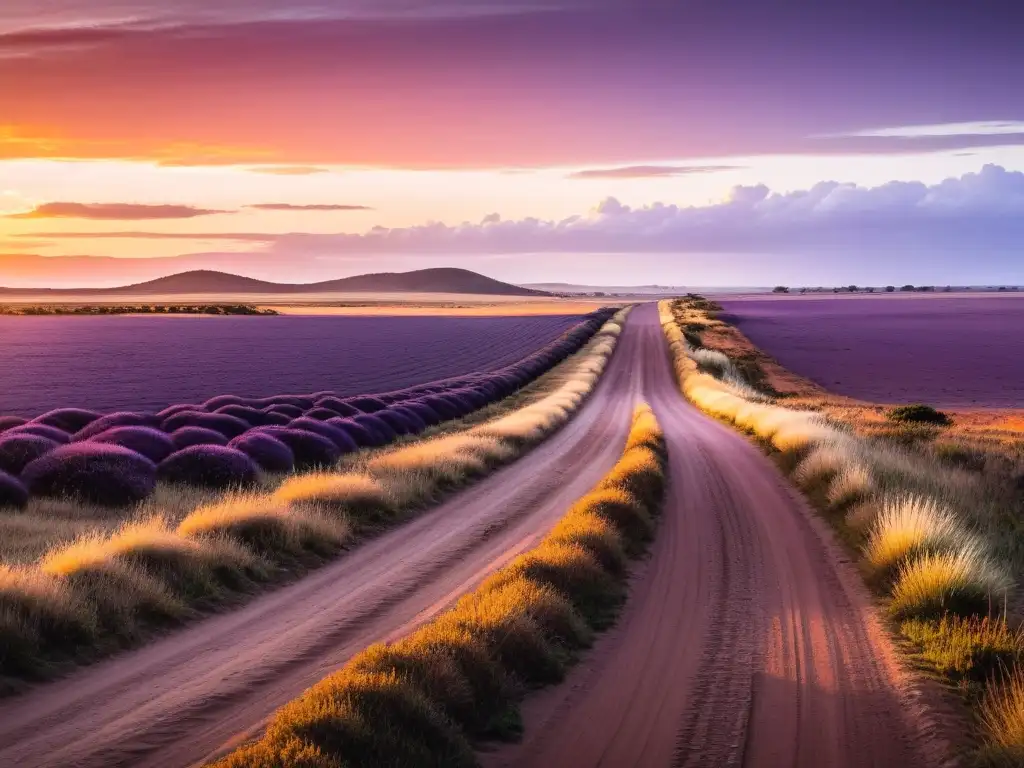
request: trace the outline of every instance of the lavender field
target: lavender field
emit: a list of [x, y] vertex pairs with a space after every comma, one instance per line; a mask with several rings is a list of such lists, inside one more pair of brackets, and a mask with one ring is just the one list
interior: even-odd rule
[[882, 403], [925, 402], [944, 407], [1024, 407], [1024, 297], [896, 297], [727, 299], [720, 301], [731, 320], [759, 347], [776, 358], [783, 366], [839, 394]]
[[212, 396], [228, 393], [249, 397], [330, 389], [346, 396], [395, 389], [433, 380], [498, 368], [517, 361], [562, 334], [581, 319], [573, 316], [495, 317], [269, 317], [179, 318], [130, 316], [126, 317], [0, 317], [0, 413], [32, 415], [55, 407], [73, 406], [98, 410], [157, 410], [175, 402], [200, 402]]

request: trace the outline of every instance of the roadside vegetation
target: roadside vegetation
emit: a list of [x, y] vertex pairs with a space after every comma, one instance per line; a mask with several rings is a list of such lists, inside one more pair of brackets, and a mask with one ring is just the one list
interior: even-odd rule
[[537, 547], [513, 560], [447, 611], [396, 643], [371, 646], [273, 715], [263, 736], [216, 762], [216, 768], [308, 768], [352, 766], [363, 768], [458, 768], [478, 765], [472, 748], [480, 741], [515, 738], [522, 729], [518, 706], [529, 690], [561, 682], [567, 669], [592, 642], [594, 634], [612, 623], [625, 598], [628, 561], [642, 554], [653, 533], [665, 492], [665, 445], [659, 425], [647, 405], [636, 412], [626, 448], [618, 464], [591, 492], [575, 503]]
[[226, 305], [222, 304], [204, 305], [197, 304], [175, 305], [148, 305], [144, 304], [130, 305], [72, 305], [42, 304], [34, 305], [0, 304], [0, 315], [17, 316], [51, 316], [55, 315], [90, 316], [137, 314], [176, 315], [233, 315], [274, 316], [280, 314], [273, 309], [241, 304]]
[[159, 484], [154, 493], [128, 513], [74, 503], [33, 502], [27, 511], [3, 516], [0, 573], [0, 691], [17, 687], [23, 680], [50, 676], [68, 665], [139, 642], [161, 628], [209, 610], [231, 604], [267, 583], [293, 578], [355, 544], [359, 539], [406, 520], [452, 493], [519, 457], [569, 421], [596, 385], [613, 352], [628, 310], [621, 310], [577, 353], [511, 396], [460, 419], [443, 423], [385, 447], [348, 454], [330, 468], [287, 475], [265, 475], [256, 487], [225, 492], [191, 486]]
[[[846, 543], [861, 554], [860, 564], [867, 582], [882, 598], [895, 630], [910, 643], [922, 663], [958, 688], [977, 714], [981, 744], [973, 759], [982, 765], [1024, 765], [1024, 647], [1011, 587], [1024, 564], [1019, 518], [1011, 522], [1004, 506], [1004, 485], [946, 461], [934, 447], [923, 447], [912, 436], [949, 427], [950, 417], [927, 406], [908, 406], [857, 419], [867, 408], [829, 408], [797, 391], [793, 377], [764, 364], [765, 357], [717, 317], [717, 307], [699, 296], [660, 303], [661, 320], [682, 391], [700, 409], [754, 436], [836, 528]], [[759, 368], [759, 376], [746, 376], [742, 364]], [[769, 380], [774, 386], [758, 387], [759, 380]]]

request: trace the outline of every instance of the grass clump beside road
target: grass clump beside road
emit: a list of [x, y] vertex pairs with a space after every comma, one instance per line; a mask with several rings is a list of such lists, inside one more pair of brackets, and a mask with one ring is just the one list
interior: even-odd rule
[[[969, 680], [970, 700], [979, 706], [983, 740], [991, 747], [982, 753], [997, 764], [1024, 765], [1024, 759], [999, 763], [1008, 755], [1024, 756], [1024, 667], [1020, 667], [1020, 640], [1007, 613], [1013, 568], [1022, 565], [1004, 556], [1006, 534], [984, 510], [983, 495], [972, 478], [934, 456], [910, 450], [896, 439], [858, 434], [851, 425], [808, 408], [787, 407], [784, 401], [752, 386], [728, 357], [718, 352], [712, 365], [705, 348], [695, 349], [684, 331], [695, 319], [709, 327], [722, 327], [712, 304], [690, 298], [660, 303], [661, 320], [682, 391], [700, 409], [753, 435], [772, 453], [797, 484], [837, 528], [848, 544], [861, 552], [861, 565], [869, 583], [882, 595], [896, 627], [919, 649], [923, 661], [958, 685]], [[896, 408], [888, 413], [889, 420], [931, 429], [951, 423], [947, 416], [925, 405]]]
[[481, 740], [514, 736], [519, 728], [518, 704], [528, 689], [561, 681], [567, 668], [592, 641], [593, 633], [607, 626], [625, 597], [625, 552], [639, 553], [645, 544], [636, 527], [619, 525], [626, 515], [614, 519], [603, 514], [602, 496], [610, 489], [623, 495], [637, 518], [656, 519], [664, 490], [666, 456], [663, 438], [651, 411], [644, 405], [637, 411], [627, 447], [618, 464], [591, 493], [579, 500], [540, 544], [499, 571], [446, 612], [397, 643], [373, 646], [352, 658], [340, 671], [318, 683], [273, 716], [263, 737], [218, 761], [215, 768], [309, 768], [355, 766], [362, 768], [454, 768], [476, 766], [472, 745]]
[[258, 588], [261, 582], [290, 578], [335, 556], [355, 539], [399, 523], [525, 453], [572, 418], [597, 383], [615, 347], [626, 311], [621, 312], [601, 329], [581, 351], [511, 397], [460, 420], [443, 424], [417, 438], [407, 438], [388, 447], [348, 456], [332, 470], [281, 477], [257, 491], [226, 493], [162, 486], [138, 508], [137, 517], [105, 531], [88, 530], [44, 550], [34, 562], [0, 567], [0, 692], [19, 687], [24, 680], [52, 675], [71, 661], [81, 661], [142, 640], [155, 631]]

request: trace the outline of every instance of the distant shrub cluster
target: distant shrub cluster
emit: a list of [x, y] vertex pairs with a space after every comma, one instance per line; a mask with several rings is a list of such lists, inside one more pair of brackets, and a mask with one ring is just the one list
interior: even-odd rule
[[662, 432], [650, 409], [643, 405], [636, 413], [626, 449], [619, 462], [593, 491], [574, 504], [539, 545], [502, 568], [448, 611], [398, 642], [372, 646], [274, 714], [262, 738], [215, 763], [216, 768], [271, 766], [278, 768], [312, 768], [349, 764], [372, 768], [400, 766], [476, 766], [472, 742], [508, 735], [524, 690], [561, 681], [569, 664], [592, 643], [594, 633], [610, 625], [624, 599], [628, 560], [641, 555], [651, 537], [664, 496], [666, 452]]
[[72, 315], [88, 315], [161, 314], [269, 316], [275, 316], [280, 313], [272, 309], [248, 305], [143, 305], [41, 305], [25, 306], [0, 304], [0, 315], [29, 316]]
[[[20, 482], [34, 496], [56, 496], [118, 507], [134, 503], [154, 490], [155, 478], [165, 482], [220, 489], [253, 485], [262, 473], [279, 473], [331, 467], [344, 455], [366, 448], [383, 446], [401, 437], [418, 435], [437, 423], [460, 418], [510, 395], [579, 350], [613, 314], [614, 310], [602, 310], [592, 313], [559, 338], [520, 361], [496, 371], [475, 373], [370, 396], [343, 397], [333, 392], [254, 398], [226, 395], [214, 397], [201, 404], [175, 404], [157, 413], [118, 412], [107, 414], [76, 408], [56, 409], [30, 420], [14, 416], [0, 417], [0, 470]], [[113, 462], [98, 446], [109, 446], [130, 453], [145, 462]], [[107, 490], [90, 487], [101, 481]]]
[[927, 424], [946, 426], [952, 423], [951, 418], [946, 414], [930, 406], [923, 404], [913, 404], [893, 408], [886, 412], [886, 417], [890, 420], [896, 422]]

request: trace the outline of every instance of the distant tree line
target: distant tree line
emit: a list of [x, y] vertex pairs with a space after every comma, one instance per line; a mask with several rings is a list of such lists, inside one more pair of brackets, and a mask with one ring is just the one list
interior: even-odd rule
[[263, 308], [252, 305], [212, 305], [33, 305], [29, 306], [9, 305], [0, 305], [0, 315], [37, 316], [66, 315], [87, 316], [137, 314], [199, 315], [236, 315], [271, 316], [279, 314], [275, 310]]

